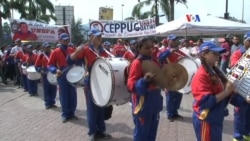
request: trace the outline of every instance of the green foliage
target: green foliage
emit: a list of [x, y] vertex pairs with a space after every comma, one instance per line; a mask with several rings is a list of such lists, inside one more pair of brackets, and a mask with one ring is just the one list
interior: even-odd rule
[[81, 32], [81, 28], [82, 20], [80, 19], [79, 18], [76, 22], [73, 18], [71, 25], [71, 42], [75, 45], [77, 45], [80, 41], [84, 42], [84, 38], [82, 33]]

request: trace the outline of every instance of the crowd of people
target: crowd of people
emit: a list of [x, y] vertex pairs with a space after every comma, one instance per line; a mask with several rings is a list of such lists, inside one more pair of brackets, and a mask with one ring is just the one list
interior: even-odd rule
[[[163, 108], [163, 98], [161, 94], [162, 90], [153, 83], [155, 75], [151, 72], [143, 72], [142, 67], [142, 61], [147, 60], [151, 61], [160, 66], [170, 63], [177, 63], [181, 57], [190, 57], [196, 62], [199, 67], [193, 78], [191, 85], [191, 93], [194, 98], [193, 109], [193, 127], [198, 141], [222, 141], [223, 119], [228, 114], [227, 105], [230, 103], [235, 106], [234, 113], [234, 141], [250, 141], [250, 100], [244, 99], [235, 92], [235, 87], [233, 83], [228, 81], [224, 76], [230, 68], [234, 66], [250, 46], [250, 33], [246, 33], [242, 45], [239, 36], [234, 36], [232, 40], [230, 36], [225, 37], [225, 41], [219, 45], [215, 42], [199, 39], [195, 42], [191, 40], [183, 39], [182, 40], [173, 34], [163, 39], [160, 43], [147, 37], [143, 37], [136, 39], [127, 40], [117, 39], [117, 42], [113, 44], [108, 41], [103, 42], [102, 37], [102, 33], [97, 29], [91, 29], [88, 34], [89, 38], [88, 43], [76, 47], [70, 43], [70, 36], [66, 33], [59, 34], [59, 43], [56, 47], [52, 47], [48, 42], [34, 46], [30, 44], [24, 43], [19, 39], [14, 40], [16, 44], [2, 47], [0, 53], [0, 70], [2, 83], [6, 84], [10, 81], [15, 81], [15, 85], [21, 88], [31, 96], [37, 96], [37, 83], [42, 83], [43, 89], [45, 109], [57, 108], [55, 99], [57, 91], [57, 86], [50, 83], [47, 79], [48, 73], [56, 74], [57, 80], [57, 84], [59, 88], [60, 105], [62, 110], [61, 115], [62, 124], [70, 120], [77, 120], [78, 118], [75, 114], [77, 103], [77, 92], [75, 87], [67, 81], [66, 74], [72, 65], [84, 65], [86, 70], [84, 81], [84, 90], [87, 108], [87, 121], [89, 129], [88, 135], [90, 141], [94, 141], [100, 138], [112, 139], [112, 136], [106, 132], [105, 117], [106, 109], [95, 104], [92, 98], [92, 92], [90, 86], [90, 76], [91, 70], [96, 58], [101, 57], [105, 58], [114, 57], [122, 57], [130, 62], [129, 68], [126, 73], [128, 74], [127, 85], [128, 89], [131, 94], [131, 102], [133, 121], [135, 126], [133, 135], [134, 141], [155, 141], [161, 112]], [[170, 122], [183, 118], [178, 112], [181, 104], [183, 94], [177, 91], [164, 90], [166, 98], [166, 115]], [[27, 76], [26, 67], [34, 66], [37, 72], [41, 73], [41, 79], [37, 80], [32, 80]]]

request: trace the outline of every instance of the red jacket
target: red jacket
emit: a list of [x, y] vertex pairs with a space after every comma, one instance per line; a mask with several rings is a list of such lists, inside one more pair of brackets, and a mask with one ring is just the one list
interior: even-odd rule
[[117, 57], [122, 57], [125, 53], [127, 50], [123, 45], [118, 45], [114, 46], [112, 53]]
[[237, 50], [232, 54], [230, 61], [230, 67], [232, 67], [236, 64], [237, 64], [239, 60], [245, 52], [246, 51], [241, 48]]
[[30, 66], [35, 64], [37, 57], [37, 55], [33, 53], [29, 54], [28, 52], [27, 54], [25, 54], [24, 60], [27, 64], [27, 66]]
[[37, 58], [35, 64], [35, 66], [38, 72], [40, 72], [42, 69], [46, 71], [47, 69], [48, 62], [49, 60], [49, 55], [50, 57], [49, 53], [47, 56], [44, 52], [44, 54], [40, 54]]

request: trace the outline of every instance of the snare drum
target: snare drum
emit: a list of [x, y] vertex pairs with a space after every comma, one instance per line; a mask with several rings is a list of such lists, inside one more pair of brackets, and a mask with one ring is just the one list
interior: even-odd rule
[[48, 72], [47, 75], [47, 79], [49, 83], [53, 85], [57, 85], [58, 84], [56, 75], [51, 73], [52, 72]]
[[184, 66], [188, 74], [188, 79], [187, 84], [181, 89], [177, 91], [184, 94], [187, 94], [191, 92], [191, 82], [193, 78], [194, 75], [198, 69], [198, 65], [192, 58], [188, 57], [184, 57], [180, 58], [177, 62], [178, 63], [183, 66]]
[[34, 66], [29, 66], [27, 69], [27, 76], [29, 80], [39, 80], [41, 78], [41, 74], [37, 72]]
[[124, 104], [128, 102], [130, 98], [130, 93], [128, 92], [126, 84], [124, 84], [124, 72], [125, 68], [129, 65], [129, 63], [126, 59], [122, 58], [109, 58], [105, 59], [103, 58], [99, 58], [97, 59], [96, 59], [92, 67], [90, 75], [90, 86], [92, 93], [92, 97], [95, 104], [102, 107], [115, 104], [120, 105]]
[[27, 75], [27, 67], [22, 64], [21, 66], [22, 72], [22, 74]]
[[75, 87], [80, 87], [84, 85], [84, 81], [85, 69], [83, 67], [79, 66], [75, 66], [70, 69], [69, 70], [66, 75], [66, 77], [67, 81], [73, 85]]

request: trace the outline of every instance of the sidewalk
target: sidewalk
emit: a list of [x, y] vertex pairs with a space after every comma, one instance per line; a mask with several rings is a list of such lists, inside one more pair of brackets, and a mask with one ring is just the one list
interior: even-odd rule
[[[39, 96], [35, 97], [31, 97], [21, 89], [17, 89], [12, 84], [4, 85], [0, 84], [0, 141], [87, 141], [88, 138], [87, 133], [88, 131], [86, 117], [86, 108], [83, 90], [78, 87], [78, 104], [76, 114], [79, 118], [78, 120], [65, 123], [61, 123], [60, 108], [60, 104], [57, 97], [57, 104], [58, 108], [56, 109], [45, 110], [43, 101], [41, 85], [39, 88]], [[172, 122], [168, 122], [165, 112], [165, 99], [164, 102], [164, 109], [161, 113], [161, 117], [158, 130], [157, 141], [195, 141], [195, 136], [192, 125], [192, 111], [191, 107], [192, 103], [192, 95], [185, 95], [184, 94], [180, 111], [180, 114], [184, 116], [183, 120]], [[121, 106], [114, 106], [114, 110], [111, 119], [107, 121], [107, 132], [112, 134], [113, 139], [108, 141], [132, 141], [133, 129], [133, 123], [131, 113], [131, 108], [129, 104], [126, 104]], [[232, 106], [229, 106], [230, 114], [225, 120], [224, 124], [223, 139], [224, 141], [228, 141], [232, 140], [233, 124], [233, 117]]]

